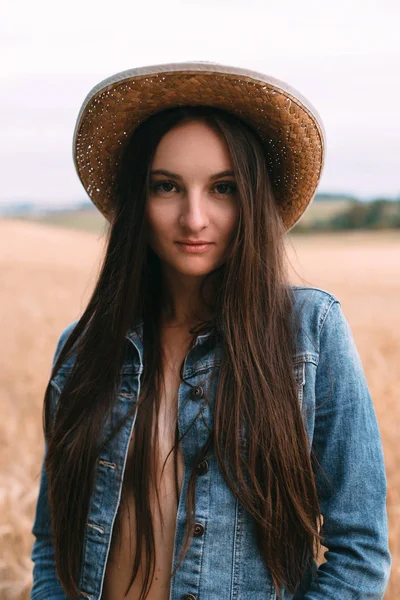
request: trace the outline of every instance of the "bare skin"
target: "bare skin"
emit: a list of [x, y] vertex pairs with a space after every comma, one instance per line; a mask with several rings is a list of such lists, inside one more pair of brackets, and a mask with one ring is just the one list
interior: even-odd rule
[[[164, 530], [162, 531], [156, 496], [152, 497], [153, 520], [156, 550], [156, 569], [148, 600], [168, 600], [170, 584], [169, 579], [172, 564], [177, 508], [174, 479], [173, 462], [173, 452], [168, 458], [161, 481], [160, 477], [162, 466], [175, 441], [175, 429], [177, 414], [178, 392], [181, 382], [179, 374], [180, 366], [187, 353], [191, 336], [187, 333], [188, 327], [165, 327], [162, 332], [163, 344], [166, 349], [166, 362], [164, 366], [165, 389], [162, 395], [158, 422], [159, 446], [159, 468], [158, 479], [160, 502], [164, 523]], [[129, 583], [135, 552], [135, 536], [134, 529], [135, 517], [134, 498], [131, 491], [121, 507], [121, 536], [113, 536], [105, 577], [102, 600], [121, 600], [125, 598], [124, 593]], [[135, 600], [139, 598], [143, 574], [139, 571], [140, 576], [136, 578], [127, 596], [127, 600]], [[183, 478], [184, 468], [181, 448], [179, 446], [178, 463], [178, 479], [180, 492]], [[129, 465], [132, 454], [133, 437], [129, 448], [125, 478], [129, 476]], [[128, 532], [131, 527], [131, 536]]]

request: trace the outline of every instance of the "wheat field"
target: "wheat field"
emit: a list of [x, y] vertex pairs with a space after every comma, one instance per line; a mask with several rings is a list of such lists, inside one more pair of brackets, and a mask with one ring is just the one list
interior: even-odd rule
[[[57, 340], [63, 328], [71, 321], [79, 317], [89, 297], [97, 275], [100, 256], [104, 250], [104, 240], [100, 235], [16, 220], [0, 220], [0, 309], [2, 342], [0, 348], [1, 371], [0, 382], [1, 421], [0, 432], [0, 600], [25, 600], [29, 598], [32, 568], [30, 557], [33, 540], [31, 529], [36, 501], [43, 448], [41, 414], [43, 397]], [[390, 524], [390, 540], [393, 562], [391, 578], [385, 600], [397, 600], [400, 596], [400, 489], [398, 428], [400, 415], [400, 233], [315, 234], [310, 236], [287, 236], [292, 283], [320, 287], [333, 293], [341, 300], [344, 311], [351, 325], [364, 367], [376, 410], [383, 440], [388, 482], [388, 509]]]

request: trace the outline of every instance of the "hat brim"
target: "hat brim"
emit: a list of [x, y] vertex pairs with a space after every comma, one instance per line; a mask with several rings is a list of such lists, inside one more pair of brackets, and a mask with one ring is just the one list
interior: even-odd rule
[[165, 108], [183, 105], [208, 105], [218, 107], [236, 114], [256, 130], [264, 145], [273, 191], [286, 231], [294, 226], [314, 198], [324, 165], [325, 153], [325, 133], [322, 120], [317, 111], [305, 97], [288, 84], [273, 77], [246, 69], [203, 61], [154, 65], [126, 70], [105, 79], [96, 85], [87, 95], [78, 114], [73, 137], [73, 160], [79, 178], [92, 201], [107, 219], [111, 221], [115, 199], [115, 181], [120, 157], [132, 132], [143, 120]]

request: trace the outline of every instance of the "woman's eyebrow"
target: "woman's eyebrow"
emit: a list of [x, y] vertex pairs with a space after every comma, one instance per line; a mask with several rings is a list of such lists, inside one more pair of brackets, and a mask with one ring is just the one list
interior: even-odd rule
[[[179, 175], [163, 169], [159, 169], [155, 170], [152, 170], [150, 174], [153, 175], [165, 175], [178, 180], [182, 181], [182, 177]], [[214, 180], [222, 177], [235, 176], [234, 171], [230, 170], [226, 170], [221, 172], [220, 172], [211, 176], [209, 180]]]

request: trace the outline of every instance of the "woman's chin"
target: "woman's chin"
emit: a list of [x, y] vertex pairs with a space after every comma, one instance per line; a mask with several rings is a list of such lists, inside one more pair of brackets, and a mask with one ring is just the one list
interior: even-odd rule
[[196, 277], [205, 276], [213, 270], [215, 269], [215, 264], [205, 263], [204, 264], [192, 265], [182, 265], [180, 264], [172, 265], [175, 271], [179, 272], [182, 275], [189, 277]]

